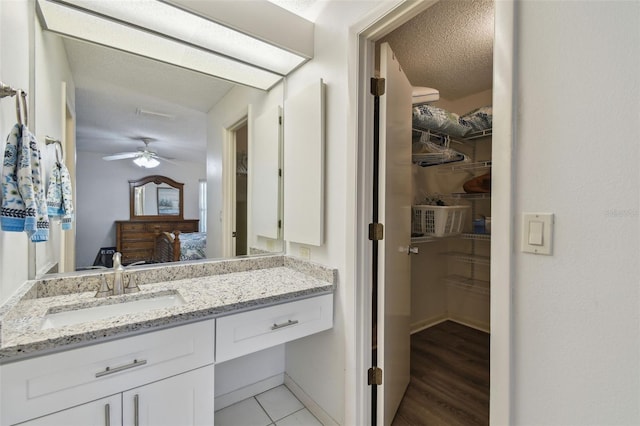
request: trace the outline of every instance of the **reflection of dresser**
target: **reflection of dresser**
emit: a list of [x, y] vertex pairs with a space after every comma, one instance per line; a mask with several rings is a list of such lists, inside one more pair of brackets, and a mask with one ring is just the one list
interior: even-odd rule
[[156, 232], [170, 232], [177, 230], [184, 232], [198, 232], [198, 224], [199, 220], [195, 219], [189, 220], [172, 220], [161, 219], [157, 220], [130, 220], [116, 221], [116, 241], [117, 249], [122, 255], [122, 262], [124, 265], [139, 261], [149, 261], [153, 260], [154, 244]]

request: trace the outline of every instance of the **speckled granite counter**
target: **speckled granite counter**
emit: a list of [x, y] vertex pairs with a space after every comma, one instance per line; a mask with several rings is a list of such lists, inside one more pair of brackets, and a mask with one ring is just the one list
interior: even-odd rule
[[[22, 358], [125, 336], [136, 333], [219, 316], [307, 297], [333, 292], [337, 280], [336, 271], [319, 265], [284, 256], [261, 257], [216, 261], [209, 261], [132, 269], [129, 273], [140, 283], [140, 292], [129, 295], [94, 298], [100, 282], [100, 272], [71, 275], [27, 282], [20, 291], [0, 307], [0, 364]], [[160, 309], [156, 309], [56, 328], [42, 329], [44, 318], [48, 313], [129, 301], [133, 298], [147, 298], [177, 293], [184, 299], [183, 305]]]

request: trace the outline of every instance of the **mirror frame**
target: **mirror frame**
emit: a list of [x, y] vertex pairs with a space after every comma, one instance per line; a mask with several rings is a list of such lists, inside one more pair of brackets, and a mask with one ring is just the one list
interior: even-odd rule
[[[160, 220], [175, 221], [180, 221], [184, 220], [184, 213], [183, 188], [184, 184], [177, 182], [170, 178], [159, 175], [150, 175], [137, 180], [129, 180], [130, 212], [130, 221], [156, 221]], [[154, 183], [158, 185], [163, 183], [179, 190], [179, 215], [135, 215], [135, 189], [150, 183]]]

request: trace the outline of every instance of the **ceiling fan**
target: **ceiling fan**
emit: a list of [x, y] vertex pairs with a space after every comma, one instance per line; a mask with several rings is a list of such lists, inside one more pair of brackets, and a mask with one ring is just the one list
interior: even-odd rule
[[117, 153], [103, 157], [103, 160], [110, 161], [117, 160], [130, 159], [132, 158], [134, 163], [140, 167], [145, 168], [152, 168], [157, 166], [160, 164], [160, 160], [175, 164], [174, 162], [167, 158], [160, 156], [154, 151], [149, 148], [149, 144], [156, 139], [145, 137], [140, 138], [135, 138], [140, 140], [145, 144], [144, 148], [140, 147], [137, 151]]

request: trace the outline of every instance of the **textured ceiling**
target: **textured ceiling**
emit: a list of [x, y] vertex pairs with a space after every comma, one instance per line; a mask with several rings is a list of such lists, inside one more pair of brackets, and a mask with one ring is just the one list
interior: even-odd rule
[[442, 0], [417, 16], [383, 38], [377, 43], [388, 42], [397, 57], [412, 85], [432, 87], [438, 89], [442, 98], [454, 100], [492, 88], [492, 68], [494, 17], [493, 0]]
[[[150, 146], [162, 156], [187, 161], [201, 161], [206, 150], [206, 112], [235, 85], [230, 83], [180, 68], [111, 49], [65, 38], [65, 46], [76, 89], [76, 126], [78, 150], [98, 152], [108, 154], [134, 150], [145, 145], [135, 138], [148, 137], [156, 139]], [[173, 119], [164, 119], [136, 114], [137, 109], [146, 110], [171, 115]]]

